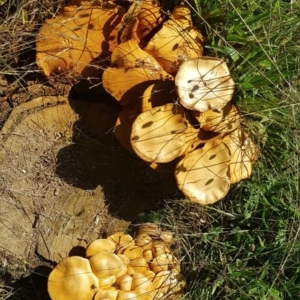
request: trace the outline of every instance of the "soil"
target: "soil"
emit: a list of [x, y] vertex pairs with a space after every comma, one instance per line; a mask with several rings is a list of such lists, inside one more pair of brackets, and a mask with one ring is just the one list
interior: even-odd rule
[[[14, 277], [26, 274], [26, 270], [52, 264], [69, 255], [82, 255], [89, 242], [97, 238], [106, 236], [114, 232], [125, 230], [133, 219], [141, 212], [150, 208], [161, 200], [177, 192], [172, 174], [159, 174], [134, 155], [130, 153], [118, 143], [113, 132], [114, 125], [121, 110], [120, 105], [99, 87], [92, 89], [85, 80], [74, 86], [60, 83], [37, 84], [29, 82], [26, 89], [19, 92], [18, 87], [10, 98], [24, 103], [13, 102], [14, 109], [4, 124], [0, 137], [0, 159], [2, 163], [0, 175], [0, 200], [1, 204], [0, 223], [0, 258], [5, 269]], [[34, 100], [27, 101], [28, 97]]]

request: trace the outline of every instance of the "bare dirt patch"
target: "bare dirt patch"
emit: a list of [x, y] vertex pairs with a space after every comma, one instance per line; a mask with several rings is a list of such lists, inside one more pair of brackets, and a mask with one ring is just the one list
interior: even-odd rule
[[106, 94], [85, 93], [85, 90], [75, 88], [68, 97], [58, 96], [43, 96], [20, 105], [14, 109], [1, 131], [0, 140], [0, 160], [2, 164], [0, 174], [0, 200], [1, 204], [0, 219], [0, 253], [7, 261], [7, 265], [17, 265], [10, 258], [17, 259], [18, 263], [34, 268], [42, 264], [40, 259], [48, 261], [57, 261], [69, 255], [80, 253], [89, 242], [99, 237], [118, 231], [125, 230], [130, 222], [139, 213], [176, 191], [170, 176], [157, 173], [121, 146], [116, 140], [112, 130], [120, 110], [119, 105]]

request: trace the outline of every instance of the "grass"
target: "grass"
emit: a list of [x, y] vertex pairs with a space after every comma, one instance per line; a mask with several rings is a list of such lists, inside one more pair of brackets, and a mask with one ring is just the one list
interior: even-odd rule
[[[66, 1], [60, 0], [44, 0], [40, 1], [32, 0], [0, 0], [0, 94], [0, 126], [2, 126], [9, 114], [16, 105], [24, 101], [25, 98], [30, 99], [30, 95], [26, 90], [28, 80], [35, 80], [41, 72], [36, 68], [34, 51], [35, 45], [36, 34], [44, 19], [53, 16], [59, 7]], [[21, 99], [15, 100], [17, 92], [28, 94]], [[6, 83], [4, 87], [1, 86], [2, 82]]]
[[[244, 128], [260, 147], [260, 156], [252, 177], [235, 185], [223, 201], [207, 207], [202, 207], [187, 200], [167, 200], [157, 208], [140, 216], [137, 222], [146, 221], [155, 221], [176, 234], [176, 241], [174, 250], [177, 257], [181, 257], [182, 270], [187, 279], [187, 291], [182, 299], [279, 300], [294, 300], [300, 298], [300, 214], [299, 203], [300, 98], [300, 1], [271, 0], [267, 1], [215, 0], [188, 1], [193, 10], [194, 23], [203, 33], [206, 40], [205, 54], [223, 58], [228, 64], [236, 84], [234, 100], [242, 110]], [[13, 76], [21, 82], [34, 65], [30, 60], [27, 64], [23, 55], [33, 45], [35, 33], [43, 19], [50, 16], [57, 8], [53, 1], [8, 0], [1, 8], [0, 38], [13, 41], [12, 48], [0, 47], [0, 75]], [[7, 294], [11, 294], [11, 289], [0, 287], [0, 295], [5, 299]]]
[[300, 42], [300, 3], [287, 1], [198, 1], [190, 4], [194, 9], [195, 24], [202, 30], [206, 39], [206, 55], [222, 57], [229, 65], [237, 86], [234, 99], [242, 111], [244, 127], [260, 147], [260, 156], [252, 177], [234, 186], [226, 198], [222, 202], [204, 208], [185, 200], [167, 200], [164, 206], [141, 217], [145, 219], [153, 219], [175, 233], [177, 241], [174, 247], [177, 257], [182, 257], [183, 272], [187, 277], [188, 287], [184, 299], [285, 300], [300, 299], [300, 228], [299, 191], [300, 107]]
[[2, 0], [0, 3], [0, 39], [1, 43], [0, 52], [0, 75], [10, 76], [14, 76], [20, 80], [29, 74], [35, 71], [34, 57], [32, 57], [32, 50], [35, 45], [35, 37], [38, 29], [45, 18], [53, 16], [57, 10], [65, 1], [59, 0], [50, 1], [50, 0], [37, 1], [33, 0]]

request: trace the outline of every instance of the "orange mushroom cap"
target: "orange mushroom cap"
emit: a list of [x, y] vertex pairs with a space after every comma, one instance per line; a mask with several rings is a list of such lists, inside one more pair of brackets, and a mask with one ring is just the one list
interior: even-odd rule
[[96, 275], [92, 271], [89, 260], [78, 256], [71, 256], [73, 257], [68, 257], [60, 261], [50, 274], [48, 280], [48, 291], [50, 296], [52, 300], [72, 300], [76, 299], [81, 300], [88, 300], [92, 299], [94, 295], [99, 289], [99, 281]]
[[86, 252], [86, 257], [89, 257], [96, 254], [104, 252], [109, 252], [113, 253], [116, 249], [115, 243], [112, 242], [112, 241], [105, 239], [96, 239], [87, 247]]
[[147, 222], [149, 223], [145, 223], [138, 226], [137, 231], [137, 235], [144, 234], [146, 234], [154, 238], [157, 238], [161, 233], [161, 231], [158, 225], [153, 223]]
[[88, 4], [83, 5], [72, 3], [64, 7], [58, 12], [54, 18], [46, 20], [39, 32], [37, 36], [36, 48], [37, 52], [36, 59], [38, 65], [47, 77], [54, 72], [59, 73], [71, 70], [84, 76], [91, 76], [99, 72], [98, 67], [94, 67], [89, 65], [95, 58], [102, 54], [107, 56], [116, 47], [118, 26], [125, 12], [125, 9], [116, 5], [112, 2], [107, 2]]
[[103, 86], [107, 92], [108, 92], [119, 101], [122, 105], [135, 100], [139, 99], [142, 95], [146, 87], [153, 83], [150, 81], [161, 80], [173, 80], [172, 76], [165, 72], [154, 58], [146, 52], [141, 49], [136, 40], [130, 40], [121, 44], [113, 51], [111, 59], [111, 66], [104, 71], [102, 79]]
[[200, 114], [199, 115], [198, 119], [201, 125], [201, 128], [207, 131], [211, 131], [219, 133], [226, 133], [234, 130], [240, 126], [241, 118], [240, 113], [236, 106], [231, 103], [227, 103], [222, 109], [216, 110], [208, 110], [202, 113], [196, 112], [194, 110], [194, 115]]
[[163, 253], [154, 258], [150, 263], [150, 268], [154, 273], [158, 273], [162, 271], [166, 271], [171, 270], [176, 263], [176, 259], [175, 258], [172, 254], [168, 253]]
[[229, 134], [224, 136], [223, 140], [229, 148], [231, 154], [230, 167], [230, 176], [231, 184], [236, 183], [243, 179], [251, 177], [252, 171], [252, 167], [258, 157], [258, 148], [252, 141], [249, 136], [245, 133], [239, 128], [238, 128]]
[[139, 246], [140, 247], [144, 250], [150, 250], [152, 246], [152, 239], [148, 234], [144, 233], [140, 234], [135, 237], [135, 245]]
[[120, 258], [115, 254], [110, 252], [102, 252], [104, 253], [99, 253], [92, 256], [89, 259], [90, 264], [93, 271], [96, 276], [101, 279], [107, 278], [114, 275], [115, 276], [121, 271], [124, 264]]
[[125, 248], [122, 252], [122, 254], [128, 258], [130, 260], [134, 260], [142, 257], [143, 255], [143, 249], [141, 247], [134, 245], [136, 246], [130, 246]]
[[132, 246], [134, 245], [134, 241], [132, 237], [128, 234], [126, 234], [123, 232], [117, 232], [111, 235], [106, 239], [108, 239], [114, 242], [116, 246], [116, 250], [119, 251], [127, 247]]
[[180, 67], [175, 78], [175, 84], [180, 103], [188, 109], [204, 112], [208, 110], [221, 109], [232, 99], [235, 85], [233, 80], [230, 75], [229, 69], [224, 61], [218, 58], [212, 57], [200, 57], [200, 58], [184, 61]]
[[130, 265], [131, 267], [134, 271], [134, 273], [145, 273], [149, 268], [148, 264], [145, 258], [143, 257], [130, 261]]
[[175, 158], [181, 154], [181, 150], [185, 141], [185, 137], [186, 123], [184, 117], [184, 111], [182, 107], [171, 104], [165, 104], [167, 105], [157, 107], [140, 114], [136, 119], [132, 126], [131, 141], [132, 146], [137, 155], [146, 161], [151, 162], [163, 163], [172, 161]]
[[163, 18], [160, 6], [160, 2], [156, 0], [144, 0], [142, 3], [139, 13], [137, 16], [137, 18], [139, 21], [137, 28], [137, 36], [141, 39], [151, 32], [153, 29], [160, 25], [163, 19]]
[[163, 66], [164, 70], [171, 74], [175, 74], [180, 64], [186, 60], [202, 56], [203, 52], [203, 42], [204, 38], [198, 30], [192, 26], [191, 17], [191, 12], [189, 7], [183, 4], [175, 7], [171, 19], [165, 22], [160, 30], [152, 38], [144, 49], [147, 52], [157, 59], [158, 62]]
[[126, 108], [120, 113], [115, 126], [114, 133], [117, 139], [120, 143], [122, 145], [130, 152], [134, 153], [131, 143], [130, 136], [132, 128], [132, 125], [137, 117], [141, 112], [141, 110], [139, 106], [137, 106], [133, 109], [126, 109]]
[[101, 289], [97, 292], [92, 300], [101, 300], [105, 299], [110, 300], [116, 300], [119, 292], [120, 291], [113, 287], [109, 287], [111, 288]]
[[132, 286], [132, 276], [131, 276], [127, 274], [126, 274], [122, 276], [117, 279], [117, 284], [120, 290], [123, 290], [130, 291]]
[[213, 203], [219, 200], [225, 196], [230, 188], [229, 165], [231, 156], [227, 146], [220, 139], [212, 139], [205, 143], [203, 148], [198, 149], [182, 157], [178, 162], [175, 172], [175, 176], [180, 190], [192, 201], [205, 205]]

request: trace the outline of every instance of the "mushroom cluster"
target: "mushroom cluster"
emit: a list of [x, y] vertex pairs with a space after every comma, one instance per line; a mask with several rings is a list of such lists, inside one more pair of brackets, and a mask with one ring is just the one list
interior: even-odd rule
[[235, 86], [226, 62], [219, 58], [203, 56], [203, 39], [201, 34], [192, 24], [190, 9], [183, 3], [174, 8], [172, 15], [143, 47], [138, 39], [130, 39], [119, 44], [112, 53], [110, 66], [103, 73], [102, 82], [105, 89], [124, 107], [118, 119], [114, 132], [121, 144], [147, 162], [153, 168], [161, 172], [174, 172], [179, 189], [191, 200], [204, 205], [213, 203], [225, 197], [229, 190], [230, 185], [250, 176], [252, 171], [252, 166], [258, 155], [258, 150], [247, 134], [242, 131], [240, 110], [231, 102]]
[[[246, 132], [242, 132], [240, 111], [231, 101], [234, 93], [235, 85], [227, 65], [221, 58], [203, 56], [204, 39], [201, 33], [193, 26], [190, 7], [183, 3], [176, 6], [170, 15], [164, 14], [157, 0], [134, 1], [129, 7], [121, 7], [110, 1], [96, 1], [91, 4], [87, 1], [74, 0], [53, 19], [47, 21], [40, 31], [37, 44], [37, 62], [47, 76], [52, 72], [71, 70], [86, 76], [97, 56], [110, 59], [110, 65], [97, 65], [102, 70], [102, 85], [123, 107], [115, 126], [114, 133], [121, 144], [144, 160], [153, 168], [160, 172], [174, 172], [180, 190], [191, 200], [204, 205], [213, 203], [225, 197], [231, 185], [250, 176], [252, 172], [252, 166], [258, 157], [258, 150]], [[50, 36], [48, 26], [52, 30]]]
[[146, 223], [139, 228], [134, 239], [128, 234], [121, 232], [116, 233], [110, 236], [106, 239], [98, 239], [92, 242], [86, 249], [86, 258], [75, 256], [68, 257], [60, 261], [50, 274], [48, 280], [48, 291], [52, 300], [67, 299], [88, 300], [98, 300], [102, 299], [113, 300], [139, 299], [143, 300], [162, 299], [179, 299], [185, 286], [185, 279], [180, 273], [180, 266], [178, 261], [174, 256], [169, 247], [173, 238], [171, 232], [161, 232], [156, 224]]

